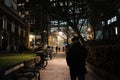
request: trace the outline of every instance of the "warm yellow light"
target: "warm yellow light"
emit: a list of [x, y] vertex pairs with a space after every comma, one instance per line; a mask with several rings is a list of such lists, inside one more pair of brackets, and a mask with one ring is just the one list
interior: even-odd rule
[[33, 35], [28, 36], [31, 38], [32, 38], [36, 37]]
[[46, 31], [47, 30], [42, 31], [45, 33]]
[[62, 35], [62, 32], [59, 32], [59, 35]]
[[91, 28], [88, 28], [89, 33], [91, 30]]
[[33, 35], [29, 35], [29, 41], [31, 41], [35, 39], [35, 36]]
[[32, 39], [32, 38], [30, 38], [29, 40], [31, 43]]

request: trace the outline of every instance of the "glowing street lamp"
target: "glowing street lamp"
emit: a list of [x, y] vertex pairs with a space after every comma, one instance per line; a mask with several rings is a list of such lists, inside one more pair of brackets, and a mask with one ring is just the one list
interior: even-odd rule
[[92, 31], [91, 30], [90, 26], [88, 29], [88, 32]]
[[62, 33], [60, 30], [59, 35], [62, 35], [63, 32]]

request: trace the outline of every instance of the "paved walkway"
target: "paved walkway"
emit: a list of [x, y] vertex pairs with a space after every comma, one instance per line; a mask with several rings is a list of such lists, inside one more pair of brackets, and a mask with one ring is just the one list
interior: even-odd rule
[[[59, 53], [57, 54], [56, 54], [52, 60], [49, 60], [48, 67], [47, 65], [46, 69], [44, 69], [40, 70], [41, 74], [41, 80], [70, 80], [69, 71], [69, 69], [67, 65], [66, 66], [65, 53]], [[101, 79], [92, 71], [88, 68], [87, 67], [88, 73], [86, 75], [86, 80], [104, 80], [102, 79]]]

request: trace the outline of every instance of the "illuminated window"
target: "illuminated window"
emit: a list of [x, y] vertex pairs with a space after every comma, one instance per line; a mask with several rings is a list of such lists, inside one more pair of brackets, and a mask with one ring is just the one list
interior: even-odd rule
[[115, 34], [118, 35], [118, 29], [119, 28], [115, 27]]
[[105, 26], [105, 22], [103, 20], [102, 22], [102, 26]]
[[60, 6], [63, 6], [63, 4], [64, 3], [60, 2]]
[[29, 0], [26, 0], [26, 2], [29, 2]]
[[6, 16], [3, 16], [3, 29], [7, 29], [7, 20]]
[[72, 5], [72, 2], [69, 2], [69, 5]]
[[51, 27], [51, 32], [57, 31], [58, 29], [58, 27], [53, 27], [52, 29]]
[[61, 22], [60, 25], [67, 25], [67, 22]]
[[120, 9], [118, 9], [118, 14], [120, 14]]
[[108, 25], [111, 24], [111, 20], [108, 20], [107, 23]]
[[116, 16], [112, 18], [114, 23], [116, 20], [117, 22], [117, 17]]
[[21, 15], [23, 13], [20, 12], [17, 14]]
[[18, 6], [21, 6], [23, 4], [18, 4]]
[[51, 21], [51, 23], [50, 21], [51, 25], [58, 25], [58, 21]]
[[18, 33], [20, 36], [21, 34], [21, 28], [19, 28]]
[[67, 6], [67, 2], [65, 2], [66, 7]]
[[117, 16], [115, 16], [113, 17], [107, 21], [107, 23], [108, 25], [112, 23], [117, 21]]
[[53, 3], [54, 8], [56, 5], [56, 3]]

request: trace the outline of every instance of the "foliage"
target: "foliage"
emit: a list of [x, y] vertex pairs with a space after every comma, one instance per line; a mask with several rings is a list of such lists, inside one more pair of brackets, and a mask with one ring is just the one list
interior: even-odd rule
[[14, 64], [18, 64], [24, 61], [29, 60], [35, 58], [36, 54], [0, 54], [0, 71], [3, 70], [4, 70], [10, 67], [16, 65]]

